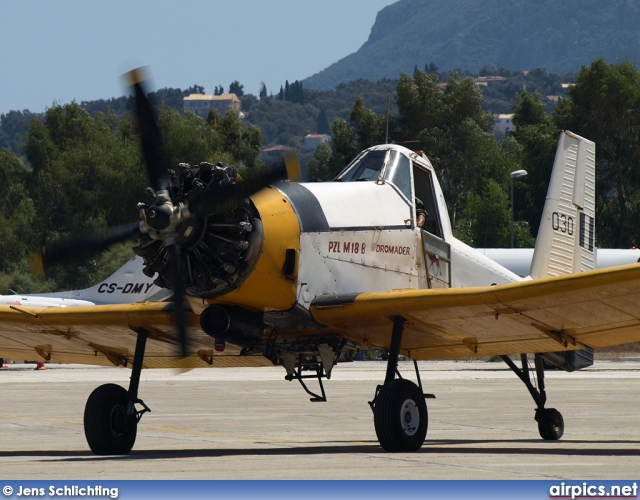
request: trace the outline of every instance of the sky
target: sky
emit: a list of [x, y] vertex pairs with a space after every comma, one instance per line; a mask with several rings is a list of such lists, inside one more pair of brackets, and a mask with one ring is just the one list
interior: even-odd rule
[[357, 50], [366, 42], [378, 11], [396, 0], [117, 0], [1, 0], [0, 8], [0, 115], [12, 110], [42, 112], [53, 105], [112, 98], [124, 95], [120, 76], [134, 67], [147, 66], [152, 77], [151, 88], [186, 88], [198, 84], [212, 95], [215, 86], [222, 85], [227, 91], [231, 81], [238, 80], [246, 93], [258, 94], [261, 81], [265, 82], [269, 92], [277, 93], [286, 80], [291, 82], [309, 77]]

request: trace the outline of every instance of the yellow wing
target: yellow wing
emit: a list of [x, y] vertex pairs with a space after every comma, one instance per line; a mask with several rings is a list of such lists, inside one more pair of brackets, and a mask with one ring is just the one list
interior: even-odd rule
[[166, 303], [149, 302], [140, 304], [57, 308], [30, 308], [19, 306], [0, 305], [0, 356], [18, 359], [113, 366], [114, 365], [131, 367], [136, 343], [136, 328], [144, 328], [148, 333], [144, 362], [146, 368], [228, 366], [251, 366], [272, 364], [262, 356], [239, 356], [239, 349], [230, 346], [222, 353], [214, 351], [214, 340], [200, 330], [198, 316], [188, 313], [186, 319], [189, 331], [190, 350], [195, 353], [179, 363], [175, 356], [179, 349], [171, 314]]
[[608, 346], [640, 340], [640, 265], [635, 264], [552, 278], [491, 287], [429, 290], [392, 290], [387, 292], [321, 297], [312, 304], [312, 314], [315, 320], [357, 343], [372, 346], [389, 347], [393, 315], [401, 315], [406, 319], [401, 350], [414, 359], [437, 359], [556, 351]]

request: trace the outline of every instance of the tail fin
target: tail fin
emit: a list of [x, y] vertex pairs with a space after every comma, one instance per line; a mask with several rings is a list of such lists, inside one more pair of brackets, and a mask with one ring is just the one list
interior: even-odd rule
[[149, 300], [164, 300], [171, 295], [171, 291], [158, 287], [153, 283], [154, 279], [143, 274], [143, 261], [141, 257], [137, 256], [129, 260], [126, 264], [104, 281], [90, 288], [82, 290], [41, 294], [42, 296], [49, 297], [86, 300], [98, 304], [124, 304]]
[[563, 131], [560, 136], [542, 218], [536, 242], [530, 273], [532, 278], [542, 278], [589, 270], [595, 268], [596, 260], [596, 251], [594, 243], [595, 217], [595, 143], [568, 131]]

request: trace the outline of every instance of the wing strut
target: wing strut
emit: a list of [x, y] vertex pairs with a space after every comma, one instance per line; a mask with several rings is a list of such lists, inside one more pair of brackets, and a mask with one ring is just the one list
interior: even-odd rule
[[535, 419], [538, 423], [539, 432], [542, 438], [546, 440], [557, 440], [562, 437], [564, 430], [564, 421], [560, 412], [553, 408], [545, 408], [546, 396], [544, 377], [544, 361], [541, 353], [534, 354], [534, 363], [538, 385], [538, 389], [532, 384], [528, 362], [527, 354], [521, 354], [521, 369], [507, 356], [504, 355], [500, 356], [513, 372], [518, 376], [528, 389], [537, 406], [535, 415]]

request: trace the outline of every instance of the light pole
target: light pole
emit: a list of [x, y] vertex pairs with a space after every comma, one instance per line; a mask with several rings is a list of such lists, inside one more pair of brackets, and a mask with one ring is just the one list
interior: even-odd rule
[[527, 170], [518, 170], [510, 173], [511, 183], [511, 248], [514, 248], [514, 179], [525, 177], [527, 174]]

